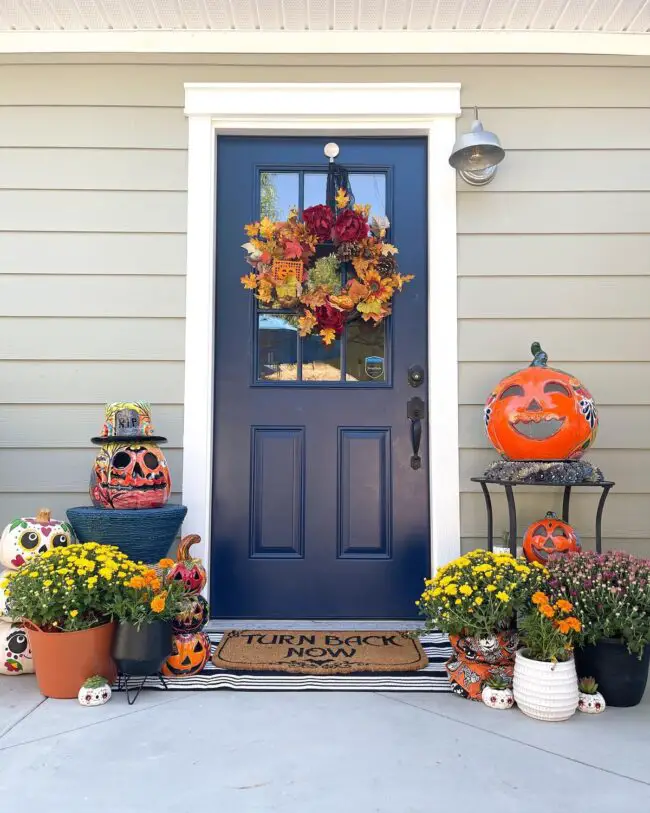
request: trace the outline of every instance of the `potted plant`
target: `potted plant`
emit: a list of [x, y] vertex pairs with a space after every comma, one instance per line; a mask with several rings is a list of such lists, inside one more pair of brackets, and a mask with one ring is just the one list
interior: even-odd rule
[[515, 617], [517, 609], [525, 604], [545, 571], [541, 565], [528, 563], [509, 554], [475, 550], [454, 560], [440, 568], [433, 579], [425, 580], [425, 590], [417, 603], [420, 613], [426, 618], [426, 630], [435, 629], [448, 633], [454, 653], [446, 665], [453, 692], [480, 702], [482, 690], [488, 678], [499, 676], [509, 683], [512, 677], [515, 653], [518, 645]]
[[575, 635], [581, 631], [580, 621], [573, 614], [573, 605], [564, 598], [552, 603], [547, 594], [538, 591], [532, 597], [532, 607], [519, 618], [519, 628], [525, 647], [517, 652], [514, 666], [513, 689], [515, 701], [523, 713], [536, 719], [547, 721], [559, 721], [567, 719], [575, 713], [578, 703], [578, 688], [576, 670], [572, 651]]
[[559, 595], [563, 595], [575, 605], [575, 614], [581, 622], [582, 628], [577, 640], [576, 663], [579, 677], [594, 676], [608, 705], [622, 707], [635, 706], [641, 701], [646, 687], [650, 660], [650, 562], [623, 552], [596, 553], [582, 552], [549, 559], [549, 588]]
[[113, 656], [119, 670], [123, 675], [144, 676], [156, 674], [165, 660], [172, 653], [172, 620], [182, 611], [185, 598], [184, 585], [179, 581], [169, 580], [168, 575], [175, 564], [172, 559], [162, 559], [156, 568], [144, 568], [129, 579], [118, 584], [112, 594], [109, 610], [118, 623], [113, 648]]
[[602, 713], [606, 707], [606, 703], [604, 697], [598, 690], [598, 685], [596, 681], [593, 677], [586, 677], [579, 680], [578, 689], [579, 687], [579, 695], [578, 710], [585, 713], [594, 714]]
[[482, 691], [482, 699], [484, 704], [494, 709], [503, 710], [512, 708], [514, 704], [514, 698], [512, 689], [509, 681], [502, 677], [498, 676], [488, 678], [485, 686]]
[[100, 675], [112, 682], [117, 671], [110, 655], [115, 628], [109, 608], [116, 583], [128, 580], [142, 568], [115, 547], [90, 542], [54, 548], [30, 559], [19, 570], [6, 574], [2, 585], [6, 593], [8, 610], [26, 626], [39, 688], [45, 696], [57, 698], [76, 698], [80, 687], [88, 677]]

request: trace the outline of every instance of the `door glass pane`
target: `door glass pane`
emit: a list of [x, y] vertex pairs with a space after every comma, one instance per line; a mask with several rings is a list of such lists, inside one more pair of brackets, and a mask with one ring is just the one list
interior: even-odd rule
[[341, 373], [341, 362], [340, 358], [341, 348], [341, 339], [336, 339], [329, 345], [324, 344], [319, 335], [315, 334], [303, 339], [302, 350], [303, 357], [302, 366], [302, 381], [340, 381]]
[[384, 173], [349, 173], [350, 184], [356, 203], [361, 204], [371, 204], [370, 216], [386, 216], [386, 177]]
[[267, 314], [259, 314], [258, 319], [258, 371], [257, 378], [261, 381], [295, 381], [297, 377], [297, 336], [296, 317], [291, 315]]
[[358, 321], [348, 324], [346, 334], [346, 363], [348, 380], [386, 382], [385, 322], [375, 325], [369, 322]]
[[326, 173], [305, 173], [304, 178], [304, 207], [305, 209], [318, 204], [326, 204]]
[[299, 199], [299, 174], [290, 172], [260, 172], [260, 217], [267, 217], [274, 221], [282, 221], [287, 219], [290, 209], [298, 207]]

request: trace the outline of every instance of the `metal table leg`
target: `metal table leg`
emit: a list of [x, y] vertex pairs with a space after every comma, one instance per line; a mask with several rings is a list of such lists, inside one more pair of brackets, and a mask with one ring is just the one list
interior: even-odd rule
[[598, 505], [596, 517], [596, 549], [597, 553], [602, 553], [602, 534], [601, 530], [602, 516], [606, 499], [612, 486], [606, 485], [603, 489]]
[[563, 499], [562, 516], [563, 521], [567, 523], [569, 522], [569, 507], [571, 492], [571, 486], [565, 486]]
[[490, 493], [485, 483], [481, 481], [481, 487], [484, 495], [486, 506], [487, 515], [488, 533], [487, 541], [488, 543], [488, 550], [493, 552], [493, 514]]
[[510, 552], [515, 558], [517, 555], [517, 527], [515, 501], [512, 486], [508, 484], [504, 485], [508, 505], [509, 523], [509, 534]]

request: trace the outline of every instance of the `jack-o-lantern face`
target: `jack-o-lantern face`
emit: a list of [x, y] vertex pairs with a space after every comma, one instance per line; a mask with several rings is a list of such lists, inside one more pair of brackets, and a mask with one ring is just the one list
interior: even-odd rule
[[186, 594], [198, 594], [205, 586], [207, 579], [207, 573], [200, 559], [191, 557], [188, 550], [191, 546], [200, 542], [200, 536], [193, 534], [183, 538], [178, 546], [177, 561], [169, 571], [166, 578], [170, 582], [174, 581], [183, 583]]
[[41, 509], [34, 518], [16, 518], [5, 527], [0, 538], [0, 563], [6, 567], [14, 570], [20, 568], [33, 556], [54, 548], [66, 546], [77, 541], [71, 526], [67, 523], [51, 519], [51, 512], [47, 509]]
[[207, 624], [209, 610], [207, 601], [202, 595], [192, 595], [187, 598], [181, 611], [172, 621], [172, 628], [174, 633], [179, 634], [186, 634], [200, 631]]
[[578, 534], [572, 526], [558, 519], [555, 513], [548, 512], [545, 519], [532, 523], [527, 530], [523, 539], [523, 553], [529, 561], [536, 561], [545, 565], [550, 556], [557, 553], [576, 552], [581, 550]]
[[501, 381], [485, 403], [484, 416], [487, 435], [494, 446], [501, 455], [512, 460], [562, 460], [579, 458], [595, 439], [598, 426], [598, 417], [592, 396], [577, 379], [565, 373], [546, 366], [547, 357], [536, 342], [532, 347], [535, 358], [531, 366], [515, 373]]
[[0, 622], [0, 674], [11, 675], [25, 674], [34, 672], [31, 650], [25, 629], [20, 624]]
[[167, 502], [171, 489], [171, 481], [168, 467], [161, 449], [154, 443], [135, 442], [131, 444], [118, 443], [108, 444], [102, 447], [96, 458], [91, 475], [90, 494], [94, 505], [98, 507], [121, 509], [156, 508], [161, 507]]
[[166, 660], [161, 669], [162, 674], [166, 676], [181, 676], [185, 677], [198, 674], [205, 667], [210, 655], [210, 642], [206, 633], [201, 632], [186, 634], [174, 635], [172, 639], [172, 653]]

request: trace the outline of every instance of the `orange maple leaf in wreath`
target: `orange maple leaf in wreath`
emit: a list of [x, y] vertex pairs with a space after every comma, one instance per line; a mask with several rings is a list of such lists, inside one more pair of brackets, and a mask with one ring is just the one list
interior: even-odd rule
[[303, 294], [300, 301], [309, 308], [315, 308], [324, 305], [328, 296], [328, 290], [322, 286], [320, 286], [313, 291]]
[[367, 287], [357, 280], [352, 280], [348, 285], [347, 290], [347, 294], [352, 300], [354, 304], [367, 297], [370, 292]]
[[338, 190], [336, 194], [336, 207], [339, 209], [344, 209], [348, 205], [350, 200], [347, 194], [345, 189], [341, 187]]
[[255, 223], [247, 224], [245, 227], [245, 231], [247, 236], [254, 237], [258, 235], [259, 229], [259, 223]]
[[322, 340], [325, 345], [329, 345], [333, 342], [336, 337], [336, 333], [334, 329], [330, 328], [322, 329], [319, 334], [322, 338]]
[[257, 287], [257, 279], [255, 274], [251, 272], [250, 274], [242, 276], [240, 280], [244, 287], [249, 290], [255, 290]]
[[299, 331], [299, 335], [302, 337], [309, 335], [317, 324], [317, 320], [315, 316], [311, 311], [307, 310], [303, 316], [298, 319]]
[[290, 260], [293, 259], [298, 259], [302, 256], [303, 252], [302, 246], [299, 242], [292, 240], [288, 240], [284, 246], [284, 250], [285, 258]]

